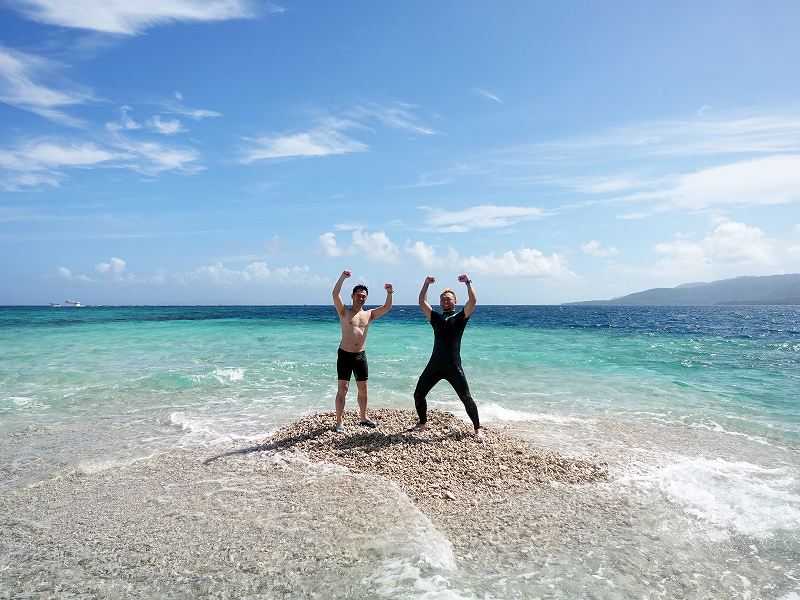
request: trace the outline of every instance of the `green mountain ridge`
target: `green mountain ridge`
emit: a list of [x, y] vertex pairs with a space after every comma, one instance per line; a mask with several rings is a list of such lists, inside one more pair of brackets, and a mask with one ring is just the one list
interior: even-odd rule
[[701, 282], [682, 284], [673, 288], [654, 288], [607, 300], [598, 300], [564, 303], [571, 305], [737, 305], [765, 305], [769, 304], [790, 305], [800, 305], [800, 274], [786, 274], [766, 276], [744, 276], [705, 283]]

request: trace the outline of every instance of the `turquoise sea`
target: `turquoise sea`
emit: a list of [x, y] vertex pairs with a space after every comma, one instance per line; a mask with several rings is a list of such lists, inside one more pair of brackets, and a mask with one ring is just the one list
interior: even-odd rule
[[[644, 598], [692, 597], [800, 599], [800, 306], [744, 306], [700, 307], [478, 306], [465, 332], [462, 348], [463, 365], [484, 424], [528, 439], [540, 448], [575, 457], [600, 457], [609, 462], [611, 482], [554, 491], [599, 507], [580, 516], [581, 530], [561, 540], [544, 530], [540, 541], [526, 537], [525, 554], [515, 554], [522, 538], [514, 531], [485, 550], [496, 559], [479, 560], [457, 547], [412, 505], [401, 498], [369, 516], [371, 525], [392, 533], [392, 523], [409, 523], [417, 531], [391, 534], [379, 552], [365, 545], [344, 506], [325, 503], [331, 485], [355, 503], [364, 501], [363, 482], [354, 483], [337, 472], [315, 472], [315, 481], [330, 477], [330, 485], [303, 486], [306, 504], [343, 517], [331, 519], [325, 538], [316, 537], [314, 563], [302, 566], [296, 588], [316, 597], [321, 572], [340, 578], [327, 597], [490, 598], [535, 597]], [[135, 468], [177, 449], [195, 448], [201, 457], [232, 441], [245, 446], [308, 413], [333, 410], [339, 325], [333, 306], [0, 308], [0, 499], [38, 498], [57, 478], [86, 482]], [[368, 345], [370, 407], [413, 408], [413, 387], [430, 354], [433, 334], [416, 306], [400, 306], [370, 326]], [[6, 513], [0, 551], [0, 596], [37, 588], [24, 573], [42, 571], [26, 562], [26, 522]], [[429, 398], [429, 405], [467, 418], [451, 388], [440, 382]], [[359, 566], [357, 578], [339, 563], [325, 564], [323, 545], [348, 546]], [[253, 597], [289, 597], [289, 592], [259, 587], [258, 572], [229, 583], [231, 596], [247, 595], [242, 590], [269, 589]], [[192, 597], [227, 589], [195, 587], [190, 594], [177, 581], [159, 583], [165, 596]], [[291, 528], [301, 549], [315, 530], [309, 518], [298, 515]], [[264, 504], [258, 522], [286, 522], [271, 504]], [[282, 554], [273, 563], [290, 571], [303, 559]], [[126, 546], [121, 543], [116, 561], [126, 561]], [[62, 581], [87, 576], [71, 570]], [[288, 475], [285, 484], [297, 492], [297, 482]], [[356, 409], [353, 388], [346, 409]], [[396, 497], [398, 490], [387, 488], [383, 497]]]

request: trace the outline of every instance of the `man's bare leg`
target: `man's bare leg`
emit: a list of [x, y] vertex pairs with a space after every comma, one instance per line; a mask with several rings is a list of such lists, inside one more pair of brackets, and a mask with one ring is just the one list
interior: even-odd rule
[[366, 416], [367, 402], [367, 381], [357, 381], [358, 393], [358, 399], [360, 415], [360, 423], [361, 425], [373, 428], [377, 427], [377, 423], [370, 419]]
[[362, 422], [366, 420], [367, 396], [368, 396], [367, 389], [367, 381], [356, 381], [358, 393], [357, 397], [358, 405], [359, 405], [360, 419]]
[[336, 427], [343, 427], [343, 416], [346, 396], [349, 388], [349, 381], [338, 380], [338, 388], [335, 402], [336, 418]]

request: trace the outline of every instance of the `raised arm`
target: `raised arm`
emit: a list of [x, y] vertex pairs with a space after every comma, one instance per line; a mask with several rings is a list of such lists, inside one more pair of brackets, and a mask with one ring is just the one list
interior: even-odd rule
[[385, 304], [382, 306], [372, 310], [370, 315], [370, 319], [374, 320], [384, 315], [391, 309], [392, 305], [393, 285], [390, 283], [386, 283], [384, 287], [387, 293]]
[[466, 284], [468, 293], [468, 299], [463, 308], [465, 317], [470, 317], [475, 307], [477, 299], [472, 282], [466, 274], [463, 274], [458, 277], [459, 281]]
[[347, 270], [344, 270], [338, 280], [333, 289], [332, 294], [334, 306], [336, 307], [337, 312], [340, 316], [344, 315], [345, 307], [343, 302], [340, 296], [341, 290], [344, 280], [351, 276], [351, 272]]
[[428, 288], [430, 284], [435, 283], [435, 277], [429, 276], [425, 279], [419, 295], [419, 305], [425, 316], [428, 321], [430, 321], [432, 308], [427, 300], [427, 296]]

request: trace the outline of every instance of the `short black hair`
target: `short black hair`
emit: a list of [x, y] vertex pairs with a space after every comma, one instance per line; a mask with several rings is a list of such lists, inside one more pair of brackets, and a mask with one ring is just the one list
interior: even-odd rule
[[357, 284], [359, 285], [354, 286], [352, 293], [355, 294], [357, 291], [362, 290], [368, 295], [368, 289], [366, 285], [362, 284]]

